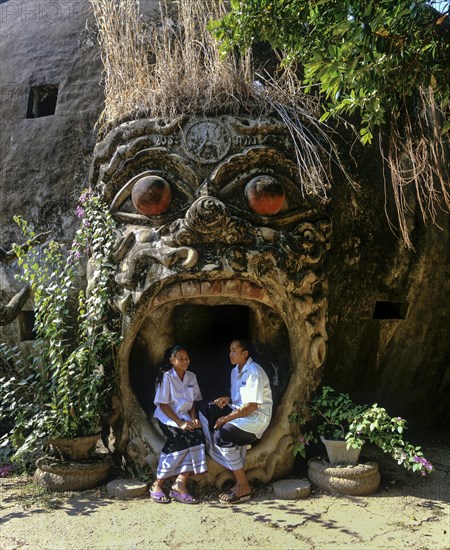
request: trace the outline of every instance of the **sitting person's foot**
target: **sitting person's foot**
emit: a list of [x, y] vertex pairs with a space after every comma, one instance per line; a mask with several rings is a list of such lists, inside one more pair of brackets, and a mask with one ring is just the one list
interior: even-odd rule
[[234, 503], [243, 502], [250, 499], [251, 497], [251, 490], [247, 493], [237, 494], [230, 490], [229, 492], [220, 494], [218, 499], [222, 502], [231, 504]]
[[173, 484], [169, 495], [172, 499], [182, 503], [191, 504], [197, 504], [199, 501], [191, 495], [188, 491], [186, 484], [182, 482], [177, 481]]
[[183, 494], [187, 494], [189, 492], [185, 483], [182, 483], [176, 480], [173, 484], [171, 488], [172, 490]]
[[251, 488], [249, 484], [243, 485], [237, 483], [227, 491], [225, 491], [219, 494], [219, 500], [226, 502], [236, 502], [240, 500], [249, 500], [251, 493]]
[[151, 499], [154, 501], [158, 503], [165, 504], [170, 502], [170, 498], [168, 498], [163, 489], [162, 485], [158, 484], [159, 483], [154, 483], [150, 489], [149, 491]]

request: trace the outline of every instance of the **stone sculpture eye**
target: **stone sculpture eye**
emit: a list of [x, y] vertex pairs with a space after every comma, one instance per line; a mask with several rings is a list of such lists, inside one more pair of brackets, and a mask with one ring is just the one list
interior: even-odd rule
[[261, 175], [251, 179], [245, 187], [244, 193], [248, 205], [256, 214], [263, 215], [275, 215], [281, 210], [285, 202], [285, 191], [283, 185], [273, 177], [268, 175]]
[[144, 215], [153, 216], [161, 214], [165, 212], [169, 209], [172, 199], [172, 192], [170, 184], [164, 178], [157, 176], [147, 176], [141, 178], [134, 184], [131, 195], [132, 202], [137, 211]]

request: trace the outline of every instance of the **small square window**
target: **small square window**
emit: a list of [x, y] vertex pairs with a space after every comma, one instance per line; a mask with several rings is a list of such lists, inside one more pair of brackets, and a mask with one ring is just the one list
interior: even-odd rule
[[42, 85], [31, 87], [29, 96], [27, 112], [26, 118], [38, 118], [48, 116], [55, 114], [58, 94], [58, 84], [52, 84], [50, 85]]
[[408, 312], [409, 304], [410, 303], [404, 302], [377, 301], [374, 308], [373, 319], [405, 319]]

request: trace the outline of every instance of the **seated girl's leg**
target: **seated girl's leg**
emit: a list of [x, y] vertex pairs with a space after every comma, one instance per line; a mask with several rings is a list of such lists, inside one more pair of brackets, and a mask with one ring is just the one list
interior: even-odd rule
[[[257, 439], [255, 434], [245, 431], [231, 424], [227, 423], [214, 432], [214, 440], [217, 445], [221, 447], [231, 447], [233, 446], [244, 447]], [[244, 468], [241, 468], [232, 470], [235, 479], [235, 483], [229, 492], [220, 494], [219, 499], [224, 502], [233, 502], [236, 497], [241, 498], [250, 496], [251, 490]]]
[[214, 426], [217, 420], [221, 417], [231, 413], [233, 409], [229, 406], [225, 405], [222, 409], [213, 402], [209, 401], [201, 401], [197, 406], [197, 410], [207, 419], [209, 428], [212, 433], [214, 430]]
[[241, 446], [245, 446], [255, 441], [256, 437], [254, 433], [247, 432], [231, 424], [228, 423], [223, 425], [220, 429], [214, 432], [214, 440], [217, 445], [222, 447], [226, 447], [234, 445]]

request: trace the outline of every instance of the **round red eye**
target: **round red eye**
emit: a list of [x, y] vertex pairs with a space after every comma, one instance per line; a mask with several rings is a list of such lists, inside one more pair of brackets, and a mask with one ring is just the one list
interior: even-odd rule
[[171, 202], [172, 196], [170, 184], [162, 178], [157, 176], [146, 176], [138, 180], [133, 187], [132, 192], [132, 201], [134, 206], [141, 214], [148, 215], [157, 215], [166, 211], [169, 207]]
[[271, 176], [263, 175], [254, 178], [248, 182], [245, 188], [245, 196], [249, 206], [255, 213], [262, 215], [273, 215], [278, 213], [281, 209], [285, 201], [285, 192], [283, 186]]

